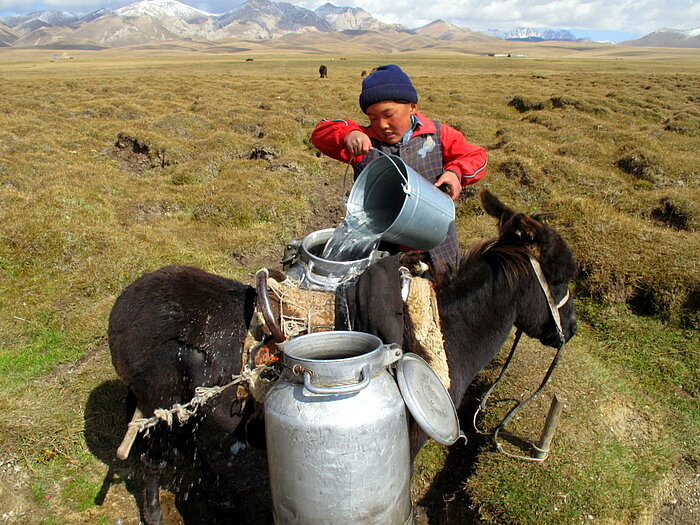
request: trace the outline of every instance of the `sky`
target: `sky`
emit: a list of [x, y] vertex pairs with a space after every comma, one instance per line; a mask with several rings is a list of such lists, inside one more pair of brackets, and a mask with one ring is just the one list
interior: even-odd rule
[[[416, 28], [438, 19], [477, 31], [496, 29], [505, 31], [518, 27], [532, 27], [538, 29], [565, 29], [580, 37], [617, 42], [640, 37], [662, 28], [686, 30], [700, 27], [700, 0], [441, 0], [437, 1], [395, 0], [286, 0], [297, 6], [314, 9], [329, 1], [335, 6], [360, 7], [382, 22], [399, 23], [409, 28]], [[114, 9], [133, 2], [127, 0], [0, 0], [0, 15], [24, 14], [45, 9], [58, 9], [78, 14], [85, 14], [107, 6]], [[224, 13], [239, 4], [244, 0], [179, 0], [186, 4], [211, 13]]]

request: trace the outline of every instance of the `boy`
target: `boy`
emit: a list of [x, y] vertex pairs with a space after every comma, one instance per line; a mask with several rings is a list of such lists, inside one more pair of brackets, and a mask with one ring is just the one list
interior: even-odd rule
[[[486, 173], [487, 155], [483, 148], [467, 143], [461, 133], [452, 127], [431, 120], [419, 113], [417, 107], [418, 95], [408, 76], [397, 65], [385, 65], [378, 68], [363, 80], [359, 101], [361, 109], [369, 118], [370, 126], [362, 126], [350, 120], [321, 120], [311, 135], [311, 142], [323, 153], [335, 159], [352, 164], [356, 178], [368, 163], [381, 154], [369, 150], [373, 148], [398, 156], [415, 171], [439, 187], [445, 185], [452, 199], [458, 199], [462, 186], [475, 183]], [[453, 223], [444, 242], [428, 252], [432, 262], [438, 271], [457, 264], [460, 256], [458, 241]]]

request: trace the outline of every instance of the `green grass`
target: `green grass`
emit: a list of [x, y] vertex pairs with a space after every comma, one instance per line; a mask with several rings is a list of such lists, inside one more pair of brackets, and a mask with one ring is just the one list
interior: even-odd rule
[[[546, 392], [508, 427], [515, 435], [537, 438], [553, 391], [565, 397], [567, 406], [548, 461], [540, 465], [509, 460], [484, 445], [470, 471], [452, 465], [450, 449], [432, 444], [420, 452], [414, 478], [427, 485], [445, 468], [454, 468], [449, 494], [461, 493], [487, 523], [562, 524], [596, 522], [619, 524], [642, 523], [658, 509], [662, 486], [683, 468], [698, 469], [700, 424], [698, 361], [700, 274], [700, 186], [697, 101], [699, 57], [684, 54], [664, 59], [547, 58], [505, 61], [484, 56], [349, 55], [347, 60], [329, 62], [329, 56], [257, 56], [251, 64], [236, 55], [131, 56], [127, 53], [78, 53], [70, 64], [48, 63], [38, 51], [18, 62], [12, 53], [0, 51], [0, 202], [0, 461], [19, 466], [27, 481], [16, 494], [24, 499], [26, 523], [112, 523], [109, 507], [94, 507], [94, 497], [125, 426], [119, 385], [106, 348], [107, 316], [118, 293], [142, 273], [170, 264], [191, 264], [247, 283], [260, 266], [277, 267], [285, 242], [337, 224], [345, 166], [317, 154], [307, 139], [316, 122], [325, 117], [365, 120], [357, 105], [361, 71], [391, 60], [409, 72], [418, 90], [422, 113], [460, 129], [469, 141], [489, 149], [489, 173], [477, 187], [488, 187], [511, 207], [528, 212], [545, 211], [572, 247], [580, 268], [574, 291], [581, 324]], [[483, 427], [496, 423], [510, 400], [520, 398], [539, 383], [552, 354], [529, 341], [484, 417]], [[457, 226], [463, 248], [495, 235], [495, 225], [471, 197], [457, 205]], [[331, 68], [331, 78], [320, 81], [316, 74], [321, 60]], [[496, 365], [483, 372], [484, 381], [496, 374]]]
[[[45, 326], [38, 325], [33, 327], [28, 336], [28, 344], [19, 346], [4, 344], [0, 345], [0, 390], [4, 392], [13, 392], [19, 388], [51, 371], [59, 364], [72, 363], [83, 354], [83, 349], [67, 344], [67, 338], [65, 333]], [[26, 322], [26, 320], [17, 317], [17, 321]]]
[[79, 512], [87, 509], [93, 506], [96, 497], [100, 489], [100, 485], [81, 476], [72, 479], [63, 487], [61, 497], [67, 507]]
[[[487, 448], [482, 454], [475, 475], [469, 480], [467, 489], [474, 499], [483, 505], [483, 514], [496, 523], [542, 524], [577, 523], [590, 515], [596, 520], [615, 523], [639, 523], [652, 510], [650, 506], [668, 476], [673, 477], [675, 468], [684, 461], [694, 464], [695, 446], [686, 444], [686, 437], [700, 431], [697, 405], [668, 403], [674, 385], [654, 388], [641, 379], [650, 376], [646, 366], [634, 371], [628, 364], [633, 361], [643, 362], [645, 354], [658, 348], [652, 338], [639, 340], [627, 328], [641, 321], [628, 313], [616, 332], [616, 340], [609, 340], [584, 320], [576, 340], [569, 343], [565, 360], [560, 366], [538, 407], [509, 426], [508, 431], [535, 441], [539, 435], [548, 392], [555, 392], [565, 400], [566, 408], [548, 459], [541, 464], [513, 461]], [[524, 373], [500, 391], [498, 397], [507, 399], [535, 386], [524, 380], [528, 375]], [[486, 428], [497, 423], [496, 414], [488, 414]], [[527, 355], [520, 366], [538, 361], [533, 355]], [[504, 441], [505, 449], [513, 453], [523, 452]], [[616, 358], [612, 360], [604, 353], [612, 348]], [[580, 353], [583, 346], [589, 353]]]
[[692, 465], [700, 465], [700, 444], [695, 440], [686, 441], [687, 436], [696, 435], [700, 432], [700, 408], [698, 400], [700, 393], [700, 373], [697, 366], [700, 361], [700, 350], [697, 331], [669, 327], [658, 319], [634, 316], [627, 309], [615, 306], [598, 309], [592, 303], [582, 302], [581, 314], [592, 324], [592, 335], [599, 344], [594, 347], [592, 354], [633, 384], [640, 400], [651, 399], [660, 407], [664, 407], [664, 414], [659, 416], [667, 430], [673, 433], [675, 444], [684, 444], [683, 459]]

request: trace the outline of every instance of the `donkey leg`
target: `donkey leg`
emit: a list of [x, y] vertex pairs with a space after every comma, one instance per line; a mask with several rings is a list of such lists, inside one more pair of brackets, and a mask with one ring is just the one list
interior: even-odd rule
[[141, 457], [143, 477], [142, 510], [141, 508], [142, 519], [145, 525], [163, 525], [163, 517], [159, 499], [159, 487], [160, 475], [165, 465], [165, 461], [151, 459], [146, 452]]

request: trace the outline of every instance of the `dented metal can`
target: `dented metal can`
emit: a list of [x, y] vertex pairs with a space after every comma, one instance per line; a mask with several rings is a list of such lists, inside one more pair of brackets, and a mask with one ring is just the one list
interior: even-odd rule
[[265, 402], [265, 420], [270, 481], [276, 525], [324, 525], [328, 524], [387, 525], [406, 525], [412, 523], [412, 508], [410, 498], [410, 456], [407, 413], [403, 399], [389, 367], [403, 355], [397, 345], [384, 345], [378, 337], [367, 333], [331, 331], [299, 336], [284, 345], [285, 374], [268, 393]]

